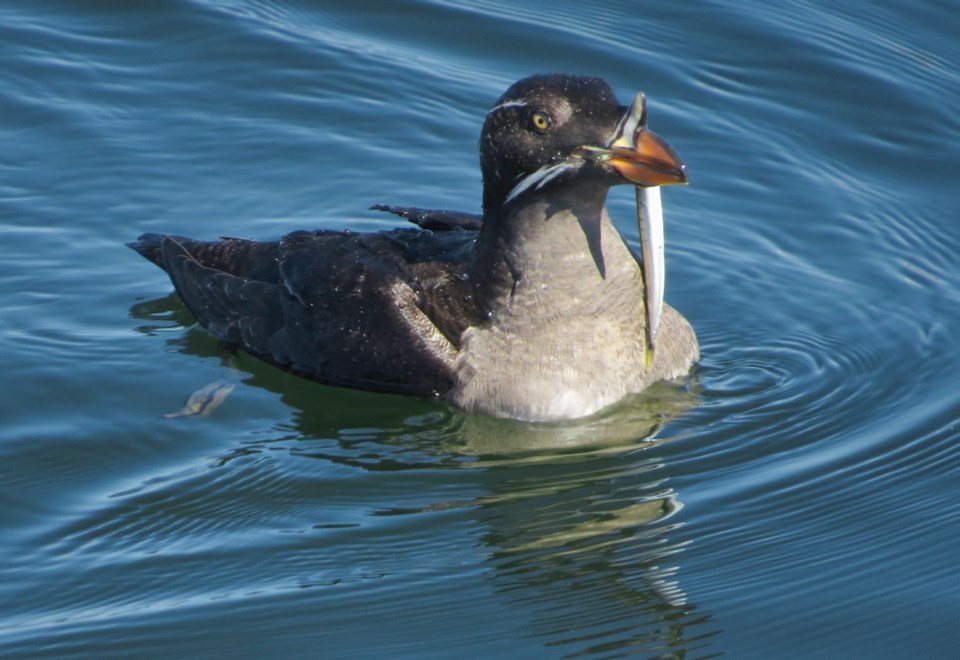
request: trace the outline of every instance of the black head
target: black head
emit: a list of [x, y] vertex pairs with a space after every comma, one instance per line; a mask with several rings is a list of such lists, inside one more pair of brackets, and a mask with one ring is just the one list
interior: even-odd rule
[[[480, 157], [484, 186], [484, 209], [486, 213], [494, 212], [529, 188], [541, 189], [545, 184], [569, 179], [573, 176], [608, 186], [633, 180], [633, 176], [625, 178], [618, 164], [622, 159], [612, 158], [608, 148], [617, 140], [622, 141], [621, 133], [633, 109], [621, 104], [609, 84], [599, 78], [573, 75], [547, 74], [528, 77], [512, 85], [497, 101], [487, 115], [480, 140]], [[643, 121], [636, 129], [646, 138], [653, 135], [645, 131], [645, 108]], [[634, 135], [626, 138], [632, 149]], [[632, 150], [625, 158], [634, 158]], [[623, 153], [631, 150], [618, 149]]]
[[554, 74], [530, 76], [512, 85], [497, 101], [487, 115], [480, 141], [480, 158], [484, 184], [484, 209], [498, 208], [520, 180], [545, 165], [560, 162], [578, 147], [589, 144], [600, 145], [609, 141], [626, 109], [620, 105], [612, 88], [602, 79], [590, 77]]

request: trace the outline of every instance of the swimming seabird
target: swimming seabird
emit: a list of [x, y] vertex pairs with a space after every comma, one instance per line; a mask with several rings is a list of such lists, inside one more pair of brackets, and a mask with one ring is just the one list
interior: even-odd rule
[[612, 88], [599, 78], [553, 74], [528, 77], [512, 85], [487, 113], [479, 144], [483, 186], [483, 215], [385, 206], [422, 226], [370, 233], [319, 230], [290, 232], [272, 243], [232, 238], [209, 241], [149, 233], [129, 245], [168, 273], [179, 295], [200, 324], [219, 339], [295, 373], [335, 386], [441, 398], [467, 411], [530, 421], [566, 420], [590, 415], [657, 381], [683, 377], [699, 357], [696, 336], [690, 324], [670, 306], [660, 306], [655, 351], [647, 327], [651, 312], [645, 305], [644, 270], [611, 221], [606, 208], [607, 190], [616, 184], [632, 184], [642, 191], [687, 181], [686, 169], [671, 146], [647, 129], [645, 98], [639, 94], [630, 108], [619, 103]]

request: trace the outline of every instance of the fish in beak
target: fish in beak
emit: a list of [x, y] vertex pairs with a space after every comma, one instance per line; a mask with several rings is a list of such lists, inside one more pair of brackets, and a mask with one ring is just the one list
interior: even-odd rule
[[619, 124], [617, 132], [608, 147], [609, 153], [608, 164], [626, 180], [636, 185], [637, 208], [641, 246], [646, 318], [646, 363], [648, 367], [652, 365], [657, 332], [662, 314], [665, 285], [664, 229], [661, 199], [659, 185], [686, 184], [688, 180], [686, 168], [676, 151], [664, 140], [647, 128], [647, 109], [644, 93], [639, 93]]

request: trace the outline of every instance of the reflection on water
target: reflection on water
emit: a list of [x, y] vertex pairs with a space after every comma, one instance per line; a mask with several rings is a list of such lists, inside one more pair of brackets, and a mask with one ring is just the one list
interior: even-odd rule
[[[220, 466], [267, 451], [283, 450], [290, 456], [320, 460], [331, 466], [395, 476], [427, 470], [437, 481], [426, 495], [411, 502], [407, 492], [391, 505], [388, 494], [374, 504], [373, 516], [384, 519], [416, 518], [460, 511], [472, 520], [491, 571], [487, 576], [502, 606], [526, 613], [528, 636], [564, 655], [633, 653], [680, 654], [701, 647], [712, 633], [709, 615], [698, 611], [683, 591], [673, 562], [684, 546], [670, 537], [680, 524], [671, 519], [682, 506], [680, 498], [662, 475], [658, 448], [671, 439], [657, 436], [665, 422], [695, 405], [698, 397], [686, 389], [667, 384], [579, 424], [529, 424], [464, 414], [440, 403], [330, 388], [297, 379], [255, 359], [226, 352], [201, 330], [172, 333], [167, 342], [174, 351], [209, 358], [221, 357], [230, 368], [240, 368], [244, 384], [275, 393], [291, 410], [290, 418], [277, 424], [269, 440], [243, 442], [216, 460]], [[132, 316], [147, 321], [139, 330], [153, 333], [191, 322], [176, 297], [135, 305]], [[322, 529], [352, 530], [365, 524], [365, 520], [342, 521]], [[447, 486], [471, 484], [468, 496], [460, 490], [443, 499]], [[376, 427], [371, 429], [369, 406], [377, 406]], [[479, 542], [458, 537], [457, 543]]]
[[688, 602], [671, 562], [684, 547], [670, 538], [677, 525], [669, 521], [680, 506], [678, 495], [656, 474], [660, 464], [652, 447], [601, 453], [545, 469], [504, 464], [493, 470], [489, 494], [483, 497], [477, 515], [489, 530], [484, 538], [495, 571], [492, 581], [507, 600], [533, 612], [530, 622], [533, 633], [549, 647], [559, 647], [564, 655], [584, 653], [621, 653], [627, 651], [666, 654], [692, 650], [708, 632], [709, 616], [696, 611], [696, 606]]

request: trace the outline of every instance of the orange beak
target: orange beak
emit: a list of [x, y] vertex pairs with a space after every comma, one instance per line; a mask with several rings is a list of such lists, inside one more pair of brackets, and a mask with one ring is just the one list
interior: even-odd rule
[[648, 187], [689, 183], [686, 168], [676, 151], [663, 139], [651, 131], [644, 128], [637, 133], [634, 147], [622, 147], [616, 146], [612, 148], [609, 163], [629, 182], [639, 186]]
[[618, 133], [609, 145], [609, 164], [629, 182], [642, 187], [650, 187], [675, 184], [687, 184], [688, 178], [685, 165], [675, 150], [662, 138], [646, 128], [646, 97], [641, 93], [637, 97], [622, 121]]

